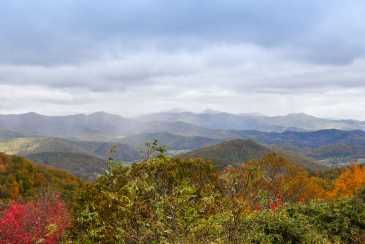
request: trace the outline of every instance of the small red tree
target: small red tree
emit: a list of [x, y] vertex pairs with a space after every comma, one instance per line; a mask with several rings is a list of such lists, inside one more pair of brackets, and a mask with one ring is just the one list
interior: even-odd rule
[[46, 192], [41, 192], [36, 200], [26, 204], [21, 205], [16, 201], [14, 201], [10, 208], [4, 211], [4, 217], [0, 219], [0, 243], [24, 244], [37, 242], [49, 244], [54, 243], [59, 243], [66, 228], [70, 227], [71, 223], [70, 215], [66, 207], [65, 203], [62, 202], [58, 193], [53, 190]]

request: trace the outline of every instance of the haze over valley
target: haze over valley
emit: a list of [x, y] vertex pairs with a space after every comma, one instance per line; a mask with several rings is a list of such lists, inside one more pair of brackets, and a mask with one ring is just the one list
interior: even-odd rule
[[[40, 164], [59, 168], [87, 179], [95, 179], [94, 173], [102, 174], [109, 157], [109, 151], [113, 145], [117, 145], [117, 153], [112, 156], [117, 160], [124, 161], [127, 165], [142, 160], [138, 147], [144, 148], [145, 142], [152, 142], [157, 138], [159, 146], [169, 146], [166, 155], [210, 159], [222, 168], [228, 165], [238, 165], [243, 162], [259, 158], [270, 152], [275, 152], [297, 163], [308, 170], [321, 170], [333, 167], [341, 167], [356, 163], [365, 163], [365, 133], [364, 128], [365, 122], [352, 120], [333, 120], [317, 118], [302, 113], [283, 116], [271, 117], [260, 114], [231, 114], [207, 109], [201, 113], [194, 113], [181, 109], [143, 115], [133, 118], [123, 118], [122, 116], [99, 112], [88, 115], [80, 114], [65, 116], [47, 116], [34, 113], [15, 115], [0, 115], [0, 151], [10, 154], [14, 154], [22, 156]], [[240, 142], [234, 147], [228, 146], [230, 141]], [[232, 158], [223, 156], [233, 154], [237, 155]], [[86, 163], [88, 167], [82, 167]], [[255, 142], [260, 144], [251, 144]]]

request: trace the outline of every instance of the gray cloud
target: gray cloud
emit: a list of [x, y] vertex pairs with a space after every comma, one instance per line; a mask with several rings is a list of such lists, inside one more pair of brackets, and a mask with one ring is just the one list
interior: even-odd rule
[[339, 0], [277, 1], [270, 0], [256, 1], [229, 0], [175, 1], [166, 0], [116, 1], [74, 0], [52, 1], [0, 0], [0, 98], [0, 113], [18, 113], [32, 111], [47, 114], [89, 113], [103, 110], [107, 112], [132, 115], [176, 107], [183, 107], [194, 111], [203, 110], [207, 107], [228, 112], [261, 112], [269, 115], [284, 114], [292, 112], [305, 112], [322, 117], [342, 117], [363, 119], [365, 81], [365, 27], [362, 15], [365, 11], [365, 2], [353, 0], [344, 2]]
[[292, 54], [297, 58], [319, 63], [340, 64], [347, 64], [364, 55], [364, 38], [362, 34], [365, 30], [362, 16], [365, 6], [362, 1], [349, 1], [345, 2], [337, 0], [329, 2], [324, 0], [292, 1], [288, 0], [280, 1], [240, 1], [236, 0], [226, 1], [211, 0], [195, 1], [144, 0], [136, 1], [104, 1], [68, 0], [52, 2], [37, 0], [30, 2], [25, 0], [9, 1], [2, 0], [0, 14], [0, 21], [7, 24], [0, 26], [0, 60], [5, 63], [52, 65], [70, 63], [78, 63], [100, 58], [106, 53], [112, 55], [122, 47], [123, 53], [136, 52], [151, 46], [164, 51], [172, 51], [186, 48], [192, 51], [203, 48], [208, 45], [219, 43], [224, 44], [253, 43], [260, 46], [274, 48], [291, 48], [303, 51]]

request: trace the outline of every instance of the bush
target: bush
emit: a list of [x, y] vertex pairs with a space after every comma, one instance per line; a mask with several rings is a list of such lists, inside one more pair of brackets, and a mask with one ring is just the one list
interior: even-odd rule
[[65, 232], [68, 227], [70, 227], [71, 221], [70, 215], [66, 208], [66, 205], [61, 201], [58, 193], [53, 190], [47, 191], [42, 191], [36, 200], [26, 204], [20, 204], [16, 201], [7, 209], [3, 213], [3, 218], [0, 219], [0, 243], [11, 243], [15, 244], [36, 243], [60, 243], [64, 237]]
[[[288, 162], [279, 155], [271, 154], [257, 161], [251, 161], [238, 169], [231, 167], [221, 172], [209, 161], [176, 158], [172, 158], [162, 155], [152, 158], [148, 157], [140, 163], [135, 163], [130, 167], [125, 167], [111, 158], [105, 175], [100, 177], [93, 183], [89, 183], [82, 189], [78, 195], [74, 209], [75, 233], [84, 242], [91, 241], [97, 243], [119, 243], [184, 242], [203, 242], [220, 240], [222, 242], [232, 243], [257, 238], [257, 231], [263, 228], [264, 222], [258, 226], [273, 210], [279, 211], [283, 202], [298, 202], [308, 191], [311, 182], [304, 171], [299, 167]], [[150, 148], [151, 154], [159, 150], [154, 143], [155, 148]]]
[[260, 227], [255, 234], [257, 238], [264, 236], [273, 243], [305, 243], [309, 241], [316, 243], [364, 243], [365, 239], [365, 203], [360, 199], [356, 197], [354, 198], [342, 198], [327, 202], [320, 200], [313, 200], [308, 203], [289, 204], [284, 208], [279, 211], [272, 211], [269, 213], [257, 223]]

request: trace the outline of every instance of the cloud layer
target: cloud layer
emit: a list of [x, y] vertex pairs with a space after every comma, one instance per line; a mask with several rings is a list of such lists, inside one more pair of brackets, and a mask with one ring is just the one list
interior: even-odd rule
[[241, 1], [189, 1], [152, 0], [130, 1], [63, 0], [58, 2], [43, 0], [28, 1], [22, 0], [7, 1], [0, 0], [0, 57], [0, 113], [19, 113], [31, 111], [47, 114], [89, 113], [100, 110], [129, 116], [177, 107], [181, 107], [195, 111], [211, 108], [234, 113], [245, 112], [260, 112], [270, 115], [279, 115], [295, 112], [304, 112], [320, 117], [339, 117], [365, 120], [365, 95], [365, 25], [362, 15], [365, 10], [365, 4], [361, 1], [288, 1]]

